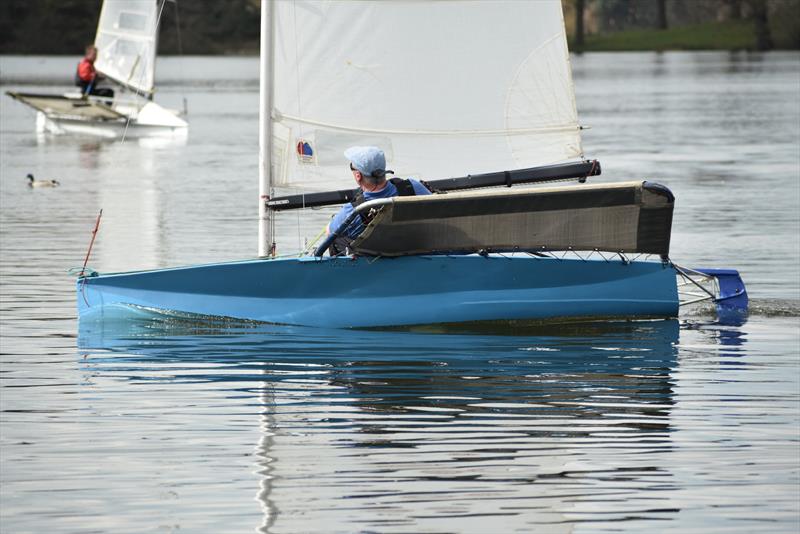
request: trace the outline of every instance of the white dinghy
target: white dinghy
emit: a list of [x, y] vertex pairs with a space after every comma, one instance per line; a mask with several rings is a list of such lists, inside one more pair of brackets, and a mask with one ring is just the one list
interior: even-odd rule
[[163, 107], [153, 101], [155, 89], [155, 66], [159, 17], [165, 0], [106, 0], [103, 4], [95, 40], [98, 56], [95, 65], [96, 70], [119, 88], [114, 98], [84, 95], [79, 90], [63, 94], [47, 94], [12, 92], [6, 94], [37, 110], [36, 129], [41, 133], [92, 135], [107, 138], [155, 136], [183, 136], [187, 134], [188, 124], [177, 112]]

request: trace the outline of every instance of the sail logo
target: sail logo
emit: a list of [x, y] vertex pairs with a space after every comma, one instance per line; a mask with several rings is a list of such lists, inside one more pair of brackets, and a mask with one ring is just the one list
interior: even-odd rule
[[309, 141], [302, 139], [298, 139], [296, 146], [296, 150], [299, 163], [313, 163], [315, 154], [312, 146]]

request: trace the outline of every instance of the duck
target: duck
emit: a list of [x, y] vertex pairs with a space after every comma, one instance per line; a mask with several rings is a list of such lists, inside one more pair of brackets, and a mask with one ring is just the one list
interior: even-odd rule
[[32, 188], [50, 188], [59, 186], [61, 184], [56, 180], [36, 180], [31, 173], [27, 174], [27, 178], [29, 181], [28, 186]]

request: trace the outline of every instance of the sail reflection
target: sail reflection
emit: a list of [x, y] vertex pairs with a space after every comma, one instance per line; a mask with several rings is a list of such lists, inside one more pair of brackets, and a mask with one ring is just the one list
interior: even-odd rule
[[79, 345], [93, 369], [122, 364], [131, 377], [168, 362], [174, 364], [164, 381], [201, 381], [254, 397], [254, 418], [261, 431], [256, 453], [260, 487], [257, 494], [263, 512], [259, 531], [316, 531], [326, 524], [354, 530], [447, 530], [456, 517], [462, 530], [483, 532], [546, 525], [549, 532], [570, 532], [576, 522], [618, 521], [633, 516], [667, 520], [677, 513], [667, 496], [672, 476], [664, 456], [672, 447], [670, 412], [674, 402], [671, 374], [677, 366], [678, 322], [670, 321], [528, 328], [489, 332], [460, 331], [439, 333], [330, 330], [304, 328], [145, 319], [136, 324], [117, 322], [81, 323]]

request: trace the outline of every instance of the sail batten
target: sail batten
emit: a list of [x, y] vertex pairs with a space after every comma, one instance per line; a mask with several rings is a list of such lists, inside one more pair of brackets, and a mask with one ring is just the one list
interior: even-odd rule
[[102, 8], [94, 45], [98, 48], [98, 57], [94, 65], [98, 71], [113, 81], [145, 94], [152, 94], [154, 87], [158, 9], [157, 0], [105, 0]]
[[487, 129], [483, 130], [477, 129], [460, 130], [462, 129], [440, 130], [412, 129], [388, 128], [372, 128], [343, 124], [328, 123], [311, 119], [289, 115], [278, 112], [276, 116], [285, 122], [293, 122], [308, 125], [324, 127], [330, 129], [355, 132], [406, 135], [444, 136], [451, 135], [455, 136], [464, 135], [522, 135], [536, 133], [570, 131], [581, 128], [573, 122], [564, 124], [529, 128], [517, 128]]
[[388, 166], [400, 175], [429, 179], [551, 164], [583, 158], [560, 0], [475, 2], [464, 0], [433, 2], [394, 0], [366, 2], [299, 0], [275, 3], [275, 47], [273, 153], [273, 185], [318, 189], [353, 185], [341, 152], [351, 145], [378, 145], [387, 153]]

